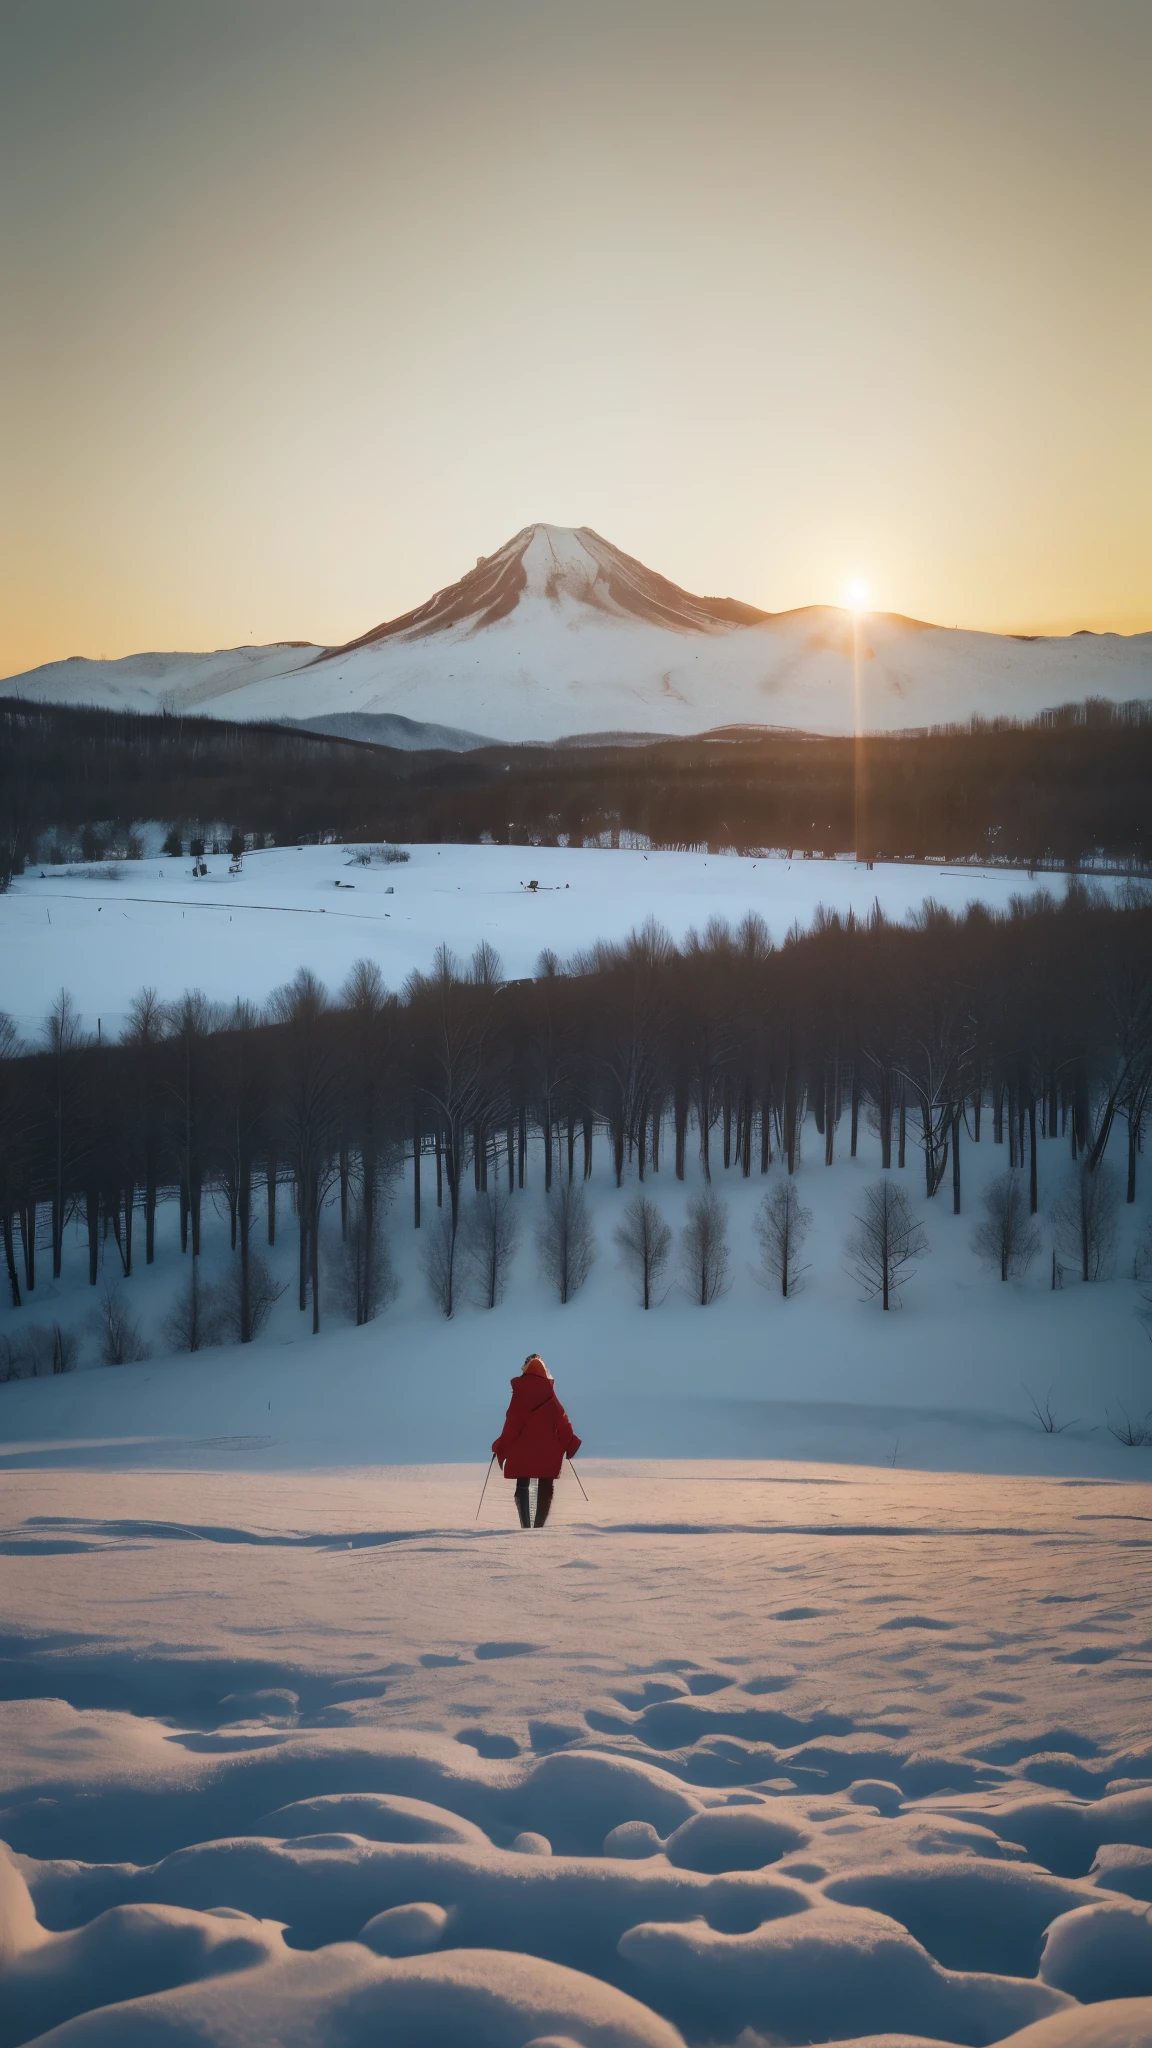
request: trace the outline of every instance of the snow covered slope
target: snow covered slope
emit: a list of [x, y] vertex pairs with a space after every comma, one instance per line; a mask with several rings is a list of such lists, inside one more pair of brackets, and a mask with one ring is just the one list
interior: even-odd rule
[[390, 713], [517, 741], [623, 729], [687, 735], [716, 726], [754, 724], [841, 734], [855, 729], [854, 662], [859, 655], [862, 724], [868, 730], [891, 730], [983, 715], [1031, 716], [1045, 707], [1094, 695], [1120, 700], [1152, 697], [1152, 636], [1092, 635], [1029, 639], [940, 628], [886, 613], [861, 619], [827, 606], [769, 615], [731, 599], [693, 596], [617, 549], [590, 529], [532, 525], [421, 606], [338, 647], [316, 651], [287, 645], [205, 656], [147, 655], [120, 662], [61, 662], [11, 679], [8, 688], [44, 701], [97, 701], [208, 711], [233, 718], [300, 719]]
[[269, 713], [233, 710], [231, 698], [268, 677], [286, 678], [321, 652], [311, 643], [283, 642], [261, 647], [241, 647], [204, 653], [152, 652], [106, 661], [74, 656], [7, 679], [0, 685], [0, 693], [36, 702], [99, 706], [140, 712], [183, 711], [234, 717], [267, 717]]

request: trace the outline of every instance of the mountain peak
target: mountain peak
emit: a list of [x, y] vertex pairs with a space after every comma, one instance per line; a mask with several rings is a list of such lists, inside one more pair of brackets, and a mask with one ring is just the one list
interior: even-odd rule
[[733, 627], [758, 623], [771, 615], [732, 599], [703, 597], [689, 593], [606, 541], [590, 527], [571, 528], [539, 522], [523, 528], [492, 555], [478, 558], [474, 569], [417, 608], [319, 656], [319, 663], [339, 658], [356, 649], [392, 639], [415, 641], [450, 630], [465, 636], [498, 623], [520, 609], [554, 607], [567, 611], [574, 627], [596, 614], [660, 625], [681, 633], [723, 633]]

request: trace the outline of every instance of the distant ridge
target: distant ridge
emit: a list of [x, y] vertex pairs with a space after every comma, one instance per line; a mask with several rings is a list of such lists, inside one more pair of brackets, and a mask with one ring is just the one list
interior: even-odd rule
[[497, 743], [487, 736], [433, 723], [417, 721], [398, 714], [346, 712], [282, 721], [297, 728], [331, 736], [409, 751], [438, 750], [457, 753], [470, 751]]

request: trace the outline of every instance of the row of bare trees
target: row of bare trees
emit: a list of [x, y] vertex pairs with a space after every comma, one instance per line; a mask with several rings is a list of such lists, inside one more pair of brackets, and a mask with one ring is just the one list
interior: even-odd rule
[[[617, 1185], [669, 1171], [684, 1179], [689, 1145], [697, 1145], [706, 1191], [725, 1173], [747, 1178], [780, 1162], [787, 1191], [804, 1143], [827, 1163], [857, 1151], [862, 1123], [876, 1131], [884, 1172], [916, 1169], [928, 1203], [947, 1191], [960, 1212], [966, 1145], [993, 1137], [1016, 1191], [1003, 1270], [1011, 1272], [1039, 1207], [1038, 1138], [1062, 1134], [1088, 1199], [1106, 1153], [1124, 1152], [1127, 1201], [1134, 1201], [1152, 1087], [1152, 907], [1133, 893], [1108, 903], [1077, 887], [1060, 902], [1031, 898], [998, 917], [976, 906], [957, 919], [930, 903], [905, 924], [822, 915], [775, 947], [755, 913], [734, 930], [716, 921], [678, 946], [651, 921], [624, 944], [599, 944], [566, 964], [544, 953], [531, 980], [509, 981], [486, 943], [462, 967], [445, 948], [396, 995], [371, 962], [360, 962], [335, 1000], [305, 968], [263, 1007], [216, 1008], [195, 991], [170, 1006], [142, 991], [115, 1043], [89, 1034], [63, 992], [32, 1047], [0, 1019], [0, 1216], [7, 1287], [14, 1307], [34, 1297], [41, 1257], [60, 1275], [69, 1220], [78, 1218], [92, 1285], [109, 1257], [125, 1277], [154, 1258], [159, 1202], [177, 1203], [181, 1248], [197, 1261], [208, 1207], [223, 1219], [235, 1257], [235, 1298], [227, 1309], [241, 1342], [250, 1340], [267, 1305], [267, 1276], [256, 1261], [256, 1236], [294, 1231], [297, 1303], [317, 1330], [331, 1273], [358, 1323], [371, 1318], [392, 1286], [380, 1212], [399, 1172], [408, 1175], [413, 1225], [428, 1232], [434, 1292], [497, 1300], [516, 1231], [514, 1196], [525, 1185], [532, 1137], [550, 1201], [545, 1264], [562, 1295], [577, 1283], [582, 1258], [579, 1189], [605, 1145]], [[787, 1292], [803, 1240], [803, 1207], [786, 1193], [762, 1225]], [[667, 1255], [652, 1217], [626, 1221], [651, 1275]], [[339, 1208], [337, 1265], [322, 1259], [322, 1218]], [[707, 1291], [711, 1224], [701, 1211], [701, 1286]], [[465, 1187], [487, 1200], [461, 1206]]]

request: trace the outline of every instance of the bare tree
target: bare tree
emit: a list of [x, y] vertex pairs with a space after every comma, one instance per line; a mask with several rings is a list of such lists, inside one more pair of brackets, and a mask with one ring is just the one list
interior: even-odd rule
[[666, 1268], [672, 1241], [672, 1233], [656, 1204], [640, 1194], [628, 1206], [623, 1220], [613, 1234], [623, 1260], [633, 1271], [640, 1284], [641, 1304], [646, 1311], [652, 1306], [652, 1294]]
[[292, 982], [274, 993], [269, 1003], [271, 1017], [281, 1026], [280, 1120], [283, 1142], [296, 1182], [299, 1235], [298, 1298], [303, 1312], [311, 1289], [313, 1335], [319, 1332], [319, 1242], [323, 1204], [336, 1179], [340, 1096], [342, 1075], [327, 992], [310, 970], [301, 968]]
[[496, 988], [501, 986], [504, 978], [502, 961], [499, 954], [487, 939], [483, 939], [475, 947], [469, 968], [468, 979], [477, 986]]
[[106, 1287], [93, 1317], [96, 1330], [100, 1357], [105, 1366], [142, 1362], [150, 1355], [139, 1328], [125, 1302], [121, 1287]]
[[1129, 1415], [1119, 1401], [1120, 1419], [1114, 1420], [1108, 1416], [1108, 1429], [1116, 1440], [1127, 1447], [1146, 1447], [1152, 1444], [1152, 1410], [1147, 1411], [1143, 1421]]
[[518, 1236], [518, 1216], [509, 1197], [499, 1190], [478, 1192], [462, 1212], [460, 1238], [472, 1292], [481, 1306], [492, 1309], [502, 1300], [509, 1267]]
[[23, 1047], [13, 1019], [6, 1012], [0, 1011], [0, 1232], [3, 1238], [4, 1255], [11, 1305], [19, 1309], [22, 1299], [15, 1249], [14, 1218], [20, 1211], [20, 1191], [16, 1160], [21, 1141], [26, 1135], [28, 1122], [27, 1081], [18, 1063]]
[[1107, 1278], [1116, 1244], [1119, 1197], [1114, 1179], [1101, 1167], [1094, 1168], [1088, 1159], [1074, 1168], [1052, 1211], [1052, 1218], [1057, 1249], [1078, 1263], [1082, 1281], [1087, 1282]]
[[451, 1319], [456, 1304], [457, 1284], [457, 1248], [458, 1224], [449, 1207], [435, 1215], [423, 1247], [423, 1263], [426, 1277], [433, 1300], [447, 1318]]
[[85, 1035], [71, 995], [66, 989], [62, 990], [44, 1021], [42, 1036], [44, 1046], [51, 1059], [53, 1136], [52, 1184], [52, 1228], [53, 1278], [59, 1279], [61, 1270], [68, 1170], [75, 1150], [75, 1071], [78, 1055], [85, 1042]]
[[582, 1186], [560, 1177], [546, 1200], [544, 1212], [537, 1230], [537, 1247], [543, 1274], [556, 1289], [561, 1303], [566, 1304], [585, 1282], [595, 1256], [594, 1236]]
[[396, 1297], [399, 1286], [377, 1204], [369, 1206], [361, 1193], [352, 1203], [344, 1236], [335, 1248], [332, 1259], [336, 1292], [341, 1305], [359, 1327], [369, 1322]]
[[972, 1248], [988, 1263], [999, 1268], [1001, 1281], [1022, 1275], [1039, 1252], [1041, 1243], [1040, 1234], [1030, 1220], [1029, 1203], [1019, 1174], [1009, 1171], [993, 1180], [983, 1194], [985, 1217], [972, 1234]]
[[288, 1282], [276, 1282], [265, 1259], [257, 1252], [249, 1251], [246, 1268], [240, 1260], [233, 1260], [217, 1296], [220, 1338], [245, 1343], [253, 1341], [265, 1327], [275, 1302], [286, 1292]]
[[911, 1261], [929, 1249], [927, 1235], [913, 1212], [905, 1194], [888, 1179], [880, 1179], [865, 1191], [863, 1213], [857, 1217], [858, 1228], [846, 1242], [853, 1269], [868, 1299], [880, 1294], [885, 1312], [892, 1306], [892, 1299], [910, 1276]]
[[1052, 1404], [1052, 1393], [1050, 1388], [1043, 1405], [1025, 1384], [1024, 1390], [1027, 1395], [1038, 1425], [1042, 1432], [1049, 1435], [1059, 1435], [1074, 1427], [1080, 1418], [1075, 1418], [1065, 1421], [1059, 1420]]
[[799, 1291], [802, 1273], [807, 1269], [798, 1265], [798, 1258], [812, 1221], [812, 1211], [801, 1203], [791, 1180], [782, 1180], [764, 1197], [753, 1225], [754, 1232], [760, 1245], [762, 1265], [766, 1273], [779, 1283], [783, 1297]]
[[681, 1267], [685, 1285], [698, 1305], [710, 1305], [728, 1286], [729, 1266], [727, 1227], [727, 1204], [710, 1188], [688, 1205], [688, 1221], [681, 1239]]
[[26, 1327], [0, 1346], [0, 1380], [65, 1374], [75, 1370], [79, 1352], [79, 1338], [76, 1332], [54, 1321], [50, 1326], [35, 1324]]
[[221, 1342], [223, 1333], [222, 1305], [216, 1288], [204, 1284], [200, 1277], [200, 1259], [192, 1259], [189, 1277], [165, 1320], [164, 1335], [172, 1350], [193, 1352]]

